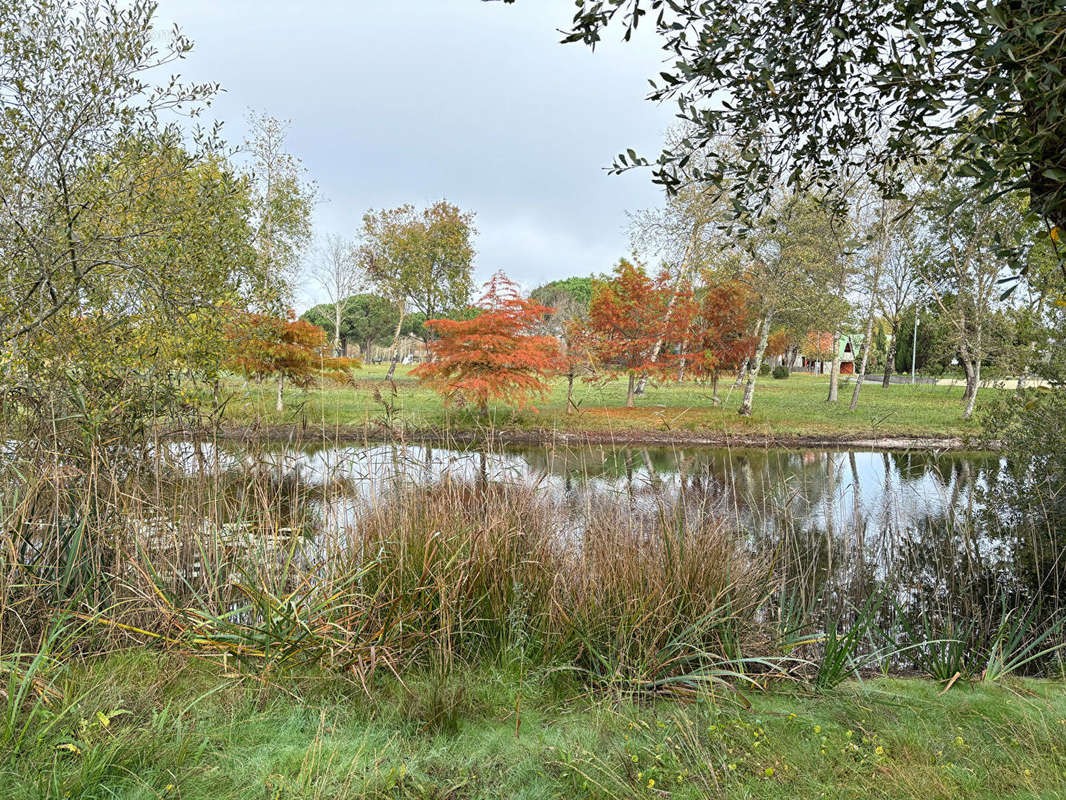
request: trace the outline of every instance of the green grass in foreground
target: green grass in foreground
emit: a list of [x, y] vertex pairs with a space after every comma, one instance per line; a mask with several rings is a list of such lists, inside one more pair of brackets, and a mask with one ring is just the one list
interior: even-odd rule
[[[962, 420], [961, 386], [893, 385], [884, 390], [879, 384], [865, 383], [857, 411], [847, 411], [853, 384], [842, 381], [839, 403], [827, 404], [828, 377], [795, 374], [787, 380], [758, 379], [752, 418], [742, 418], [736, 413], [742, 392], [731, 390], [732, 380], [724, 376], [719, 389], [724, 405], [713, 407], [710, 385], [669, 382], [649, 386], [646, 394], [637, 398], [636, 408], [624, 409], [626, 384], [621, 379], [605, 384], [578, 383], [574, 391], [581, 412], [568, 417], [565, 413], [565, 382], [553, 380], [550, 396], [534, 410], [515, 412], [501, 404], [491, 405], [492, 425], [516, 429], [542, 428], [569, 431], [646, 431], [746, 435], [961, 435], [978, 433], [978, 423]], [[385, 421], [414, 428], [474, 429], [485, 424], [473, 410], [446, 406], [435, 392], [419, 386], [406, 367], [398, 368], [395, 396], [383, 381], [386, 365], [368, 365], [357, 372], [357, 387], [324, 387], [305, 392], [298, 390], [285, 391], [286, 410], [278, 415], [274, 410], [274, 389], [270, 382], [261, 386], [234, 379], [225, 388], [233, 395], [225, 410], [227, 421], [246, 424], [258, 419], [268, 423], [304, 423], [325, 426], [357, 426]], [[984, 387], [979, 395], [978, 410], [1002, 391]]]
[[558, 673], [532, 678], [493, 668], [456, 672], [446, 680], [411, 674], [403, 686], [380, 670], [368, 696], [356, 682], [309, 674], [267, 680], [227, 673], [214, 663], [133, 650], [72, 669], [63, 688], [75, 706], [50, 732], [0, 761], [0, 796], [12, 800], [35, 798], [182, 798], [186, 800], [321, 798], [665, 798], [1059, 798], [1066, 790], [1066, 686], [1030, 680], [1009, 685], [956, 686], [940, 696], [938, 684], [922, 680], [884, 679], [848, 684], [831, 694], [749, 693], [750, 709], [725, 695], [712, 702], [686, 703], [663, 700], [646, 704], [579, 697]]

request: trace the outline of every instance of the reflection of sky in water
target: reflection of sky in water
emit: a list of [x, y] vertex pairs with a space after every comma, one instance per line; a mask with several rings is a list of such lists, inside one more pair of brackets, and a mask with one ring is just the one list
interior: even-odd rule
[[560, 537], [580, 537], [590, 510], [606, 503], [621, 503], [635, 522], [680, 498], [691, 512], [705, 511], [735, 529], [753, 551], [769, 558], [790, 585], [803, 585], [819, 597], [855, 595], [860, 603], [869, 578], [889, 588], [896, 600], [905, 601], [923, 591], [954, 598], [975, 564], [1009, 580], [1016, 574], [1018, 540], [990, 526], [972, 523], [980, 487], [1002, 466], [999, 457], [988, 455], [763, 449], [559, 447], [505, 448], [487, 452], [413, 444], [248, 448], [224, 443], [217, 449], [182, 444], [170, 449], [189, 469], [227, 470], [241, 479], [257, 474], [273, 482], [285, 480], [316, 489], [309, 497], [324, 544], [334, 539], [328, 534], [352, 529], [363, 511], [390, 493], [398, 485], [431, 485], [445, 480], [519, 483], [545, 494]]
[[[738, 525], [771, 533], [784, 527], [863, 537], [866, 547], [887, 535], [892, 539], [916, 530], [927, 518], [950, 518], [953, 509], [962, 514], [974, 501], [974, 487], [981, 484], [988, 469], [997, 467], [995, 458], [909, 453], [702, 449], [530, 448], [480, 452], [417, 445], [379, 444], [296, 450], [268, 450], [254, 454], [226, 448], [209, 456], [223, 468], [260, 470], [318, 487], [343, 479], [345, 491], [327, 492], [326, 518], [334, 524], [344, 524], [362, 506], [388, 492], [397, 482], [431, 484], [445, 479], [517, 482], [537, 487], [576, 511], [595, 497], [616, 496], [641, 507], [653, 507], [658, 500], [676, 498], [683, 487], [687, 499], [697, 498], [705, 505], [714, 504]], [[182, 446], [181, 451], [192, 467], [192, 452]]]

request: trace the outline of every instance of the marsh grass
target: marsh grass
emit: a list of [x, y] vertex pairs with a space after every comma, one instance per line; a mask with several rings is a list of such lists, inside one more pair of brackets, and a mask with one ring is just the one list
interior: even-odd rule
[[[101, 458], [73, 469], [59, 457], [15, 464], [0, 492], [0, 675], [5, 681], [0, 778], [11, 777], [15, 797], [167, 796], [167, 785], [182, 786], [183, 797], [238, 797], [251, 789], [271, 797], [372, 797], [495, 796], [528, 784], [545, 796], [660, 797], [665, 784], [675, 796], [802, 796], [843, 774], [870, 787], [887, 775], [900, 796], [1026, 789], [1031, 778], [1002, 774], [1028, 768], [1049, 786], [1063, 765], [1040, 749], [1060, 731], [1044, 712], [1009, 717], [987, 737], [972, 720], [958, 737], [981, 742], [981, 757], [963, 750], [939, 757], [936, 724], [951, 724], [926, 689], [907, 684], [907, 712], [890, 703], [878, 713], [878, 734], [852, 751], [842, 728], [828, 746], [783, 722], [803, 706], [823, 709], [818, 726], [846, 719], [858, 730], [845, 705], [903, 685], [868, 675], [913, 666], [980, 698], [1052, 668], [1062, 655], [1063, 626], [1047, 608], [1025, 611], [1017, 586], [990, 610], [988, 573], [958, 574], [967, 534], [952, 526], [940, 540], [925, 528], [899, 548], [920, 574], [976, 587], [971, 594], [945, 592], [936, 585], [871, 601], [896, 575], [877, 580], [857, 531], [806, 530], [796, 520], [793, 494], [758, 505], [738, 488], [680, 479], [677, 492], [664, 491], [645, 452], [647, 483], [616, 494], [575, 493], [566, 504], [534, 482], [490, 475], [484, 465], [461, 479], [448, 472], [419, 483], [399, 464], [394, 478], [366, 492], [345, 476], [310, 481], [302, 460], [251, 444], [236, 452], [204, 442], [155, 447], [146, 463]], [[183, 676], [200, 664], [207, 676], [192, 695], [153, 671], [162, 663]], [[773, 519], [776, 539], [735, 510], [742, 502]], [[994, 738], [1011, 735], [1024, 744], [990, 756]], [[484, 777], [505, 762], [514, 773], [488, 785]], [[903, 715], [913, 729], [893, 739], [892, 724]], [[973, 630], [950, 626], [965, 612]], [[952, 698], [952, 714], [969, 714]]]
[[[314, 486], [303, 484], [283, 462], [264, 460], [192, 475], [159, 463], [148, 481], [102, 472], [67, 483], [43, 480], [20, 488], [20, 502], [8, 503], [2, 610], [9, 647], [33, 647], [46, 634], [38, 623], [60, 608], [85, 624], [77, 644], [84, 651], [151, 643], [274, 673], [320, 665], [357, 678], [366, 687], [379, 667], [399, 675], [406, 668], [432, 666], [446, 673], [461, 664], [518, 658], [523, 663], [573, 672], [583, 684], [635, 692], [692, 691], [703, 684], [773, 669], [772, 632], [759, 615], [775, 583], [770, 564], [756, 557], [714, 511], [666, 499], [649, 508], [592, 502], [579, 530], [559, 525], [566, 515], [546, 493], [519, 483], [450, 479], [426, 486], [397, 481], [379, 495], [352, 504], [344, 481]], [[323, 526], [323, 509], [345, 502], [354, 510]], [[87, 492], [92, 496], [69, 512], [62, 510]]]

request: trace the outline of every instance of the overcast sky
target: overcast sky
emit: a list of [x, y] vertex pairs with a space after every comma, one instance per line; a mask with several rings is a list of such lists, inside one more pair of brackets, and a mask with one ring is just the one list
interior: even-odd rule
[[[623, 45], [616, 35], [593, 52], [581, 45], [559, 45], [559, 31], [572, 18], [573, 0], [521, 0], [515, 5], [463, 0], [160, 0], [159, 22], [167, 27], [176, 21], [196, 45], [180, 69], [185, 78], [219, 81], [225, 90], [209, 110], [232, 143], [243, 141], [248, 108], [289, 120], [289, 149], [302, 159], [324, 198], [316, 213], [317, 233], [355, 234], [365, 210], [411, 203], [422, 206], [443, 198], [477, 214], [477, 280], [500, 268], [528, 289], [549, 279], [605, 271], [628, 250], [626, 211], [658, 205], [662, 196], [645, 171], [610, 177], [605, 171], [615, 154], [631, 146], [647, 156], [656, 155], [673, 111], [645, 100], [649, 79], [659, 71], [661, 57], [651, 36]], [[321, 292], [304, 285], [301, 304], [321, 299]]]

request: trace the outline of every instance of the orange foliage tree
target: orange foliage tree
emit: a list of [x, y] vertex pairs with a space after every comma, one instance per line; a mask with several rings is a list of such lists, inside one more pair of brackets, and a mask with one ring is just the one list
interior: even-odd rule
[[661, 370], [670, 364], [669, 347], [660, 347], [658, 355], [655, 346], [662, 342], [677, 341], [676, 335], [671, 336], [671, 321], [678, 317], [671, 313], [668, 287], [669, 276], [664, 272], [656, 279], [650, 278], [642, 267], [623, 259], [616, 266], [613, 278], [600, 284], [593, 293], [588, 316], [588, 327], [590, 348], [599, 364], [608, 369], [627, 374], [629, 381], [625, 407], [632, 407], [636, 379], [642, 374]]
[[276, 411], [283, 411], [282, 391], [286, 380], [302, 388], [308, 388], [318, 377], [329, 377], [346, 383], [351, 381], [349, 369], [360, 366], [359, 359], [330, 356], [324, 329], [303, 320], [296, 320], [290, 310], [288, 319], [269, 315], [244, 312], [237, 313], [226, 331], [230, 352], [227, 365], [235, 371], [258, 380], [277, 375]]
[[562, 357], [559, 372], [567, 381], [566, 414], [570, 415], [579, 409], [574, 397], [573, 391], [575, 381], [580, 375], [590, 381], [596, 373], [595, 359], [591, 349], [591, 339], [586, 319], [576, 318], [566, 321], [560, 340], [562, 347]]
[[712, 402], [718, 405], [718, 378], [721, 370], [735, 367], [754, 353], [755, 339], [750, 333], [750, 319], [751, 315], [750, 292], [738, 283], [727, 283], [708, 288], [700, 300], [694, 323], [689, 358], [695, 375], [711, 378], [713, 390]]
[[787, 329], [783, 328], [770, 334], [768, 338], [765, 354], [768, 357], [781, 357], [786, 356], [789, 350], [794, 345], [792, 332]]
[[428, 344], [431, 360], [415, 368], [412, 372], [421, 382], [431, 385], [447, 398], [458, 396], [472, 398], [483, 415], [487, 414], [488, 400], [494, 398], [523, 407], [533, 397], [543, 397], [548, 389], [546, 378], [559, 368], [561, 359], [558, 341], [552, 336], [538, 335], [537, 329], [552, 309], [519, 297], [516, 285], [498, 271], [485, 285], [485, 292], [476, 305], [481, 313], [469, 320], [433, 319], [425, 324], [439, 337]]
[[834, 353], [834, 336], [831, 332], [817, 331], [807, 332], [803, 349], [804, 356], [811, 361], [821, 362], [821, 369], [824, 370], [825, 363], [833, 361]]

